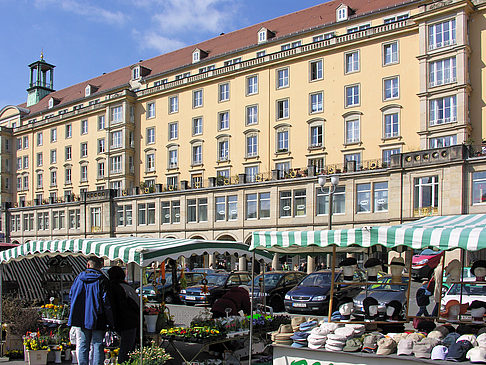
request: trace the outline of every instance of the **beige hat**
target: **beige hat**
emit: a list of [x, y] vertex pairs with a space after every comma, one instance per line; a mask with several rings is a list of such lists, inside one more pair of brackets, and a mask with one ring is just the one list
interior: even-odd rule
[[393, 339], [389, 337], [381, 338], [378, 342], [378, 348], [376, 354], [379, 355], [389, 355], [395, 352], [396, 348], [397, 348], [397, 344]]
[[291, 325], [294, 332], [298, 331], [299, 329], [300, 324], [306, 322], [306, 318], [303, 316], [295, 316], [297, 317], [292, 317], [291, 321]]
[[444, 339], [445, 336], [444, 336], [442, 332], [436, 330], [432, 330], [427, 336], [427, 338], [434, 338], [440, 340]]

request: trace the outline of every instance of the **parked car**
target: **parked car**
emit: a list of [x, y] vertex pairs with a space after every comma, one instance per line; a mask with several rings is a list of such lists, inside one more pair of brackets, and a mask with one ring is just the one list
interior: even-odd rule
[[[444, 275], [442, 281], [442, 292], [444, 296], [446, 293], [452, 285], [453, 284], [447, 283], [446, 284], [447, 276]], [[466, 280], [466, 278], [474, 278], [473, 274], [472, 276], [471, 268], [469, 267], [464, 267], [463, 272], [463, 279]]]
[[432, 275], [434, 270], [438, 265], [443, 254], [443, 251], [435, 251], [431, 249], [425, 249], [419, 253], [421, 254], [414, 255], [412, 258], [412, 278], [415, 280], [430, 279]]
[[[169, 304], [174, 303], [179, 301], [179, 296], [173, 284], [172, 279], [172, 273], [166, 273], [166, 280], [165, 284], [162, 284], [160, 278], [157, 279], [154, 286], [154, 283], [142, 286], [142, 294], [151, 302], [161, 302], [164, 295], [165, 302]], [[139, 293], [140, 289], [138, 287], [135, 292]]]
[[363, 300], [367, 297], [375, 298], [378, 302], [378, 312], [384, 315], [386, 311], [386, 305], [393, 300], [397, 301], [402, 304], [404, 314], [406, 309], [407, 301], [408, 278], [404, 277], [402, 279], [403, 285], [399, 284], [391, 284], [391, 276], [383, 276], [378, 278], [378, 284], [370, 284], [366, 289], [361, 292], [353, 299], [354, 309], [353, 314], [357, 320], [363, 320], [364, 318]]
[[486, 294], [486, 285], [482, 284], [475, 284], [476, 279], [474, 276], [469, 278], [464, 278], [464, 284], [453, 284], [446, 293], [443, 297], [441, 301], [441, 312], [445, 310], [445, 304], [451, 300], [456, 300], [463, 304], [465, 303], [470, 304], [473, 300], [483, 301]]
[[[290, 313], [303, 313], [324, 315], [328, 314], [332, 274], [330, 270], [325, 270], [312, 273], [308, 275], [296, 286], [286, 294], [284, 300], [285, 310]], [[347, 297], [354, 298], [362, 289], [362, 285], [350, 284], [342, 284], [336, 286], [334, 294], [334, 307], [338, 304], [340, 299]], [[366, 281], [366, 277], [364, 272], [357, 270], [354, 275], [354, 282], [358, 283]], [[343, 279], [341, 270], [336, 270], [335, 277], [335, 282], [339, 282]]]
[[211, 305], [218, 299], [224, 295], [230, 288], [245, 285], [250, 281], [250, 274], [247, 272], [218, 272], [214, 273], [210, 273], [206, 275], [207, 284], [206, 286], [207, 292], [204, 292], [204, 286], [202, 282], [196, 285], [189, 286], [185, 289], [182, 289], [180, 293], [180, 299], [184, 304], [191, 305], [198, 304]]
[[[265, 275], [260, 274], [254, 278], [254, 284], [253, 299], [254, 303], [263, 303], [263, 298], [266, 298], [265, 303], [273, 308], [274, 311], [284, 311], [284, 298], [288, 291], [297, 285], [306, 275], [305, 273], [296, 271], [271, 271], [264, 274]], [[251, 281], [248, 284], [251, 290]]]

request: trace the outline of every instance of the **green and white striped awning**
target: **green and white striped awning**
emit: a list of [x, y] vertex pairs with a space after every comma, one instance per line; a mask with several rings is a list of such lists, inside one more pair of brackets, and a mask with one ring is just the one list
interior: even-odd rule
[[[114, 238], [72, 239], [59, 240], [31, 241], [5, 251], [0, 252], [0, 264], [36, 256], [43, 256], [62, 255], [66, 256], [81, 255], [92, 255], [113, 260], [118, 259], [126, 263], [135, 263], [142, 266], [147, 266], [156, 261], [160, 262], [170, 258], [176, 259], [182, 256], [186, 256], [219, 253], [225, 253], [243, 255], [249, 255], [248, 246], [240, 242], [224, 241], [210, 241], [194, 239], [172, 239], [129, 237], [118, 237]], [[257, 259], [271, 260], [271, 255], [265, 252], [260, 252]]]
[[486, 248], [486, 214], [473, 214], [469, 215], [439, 216], [428, 217], [409, 223], [393, 226], [374, 226], [348, 229], [313, 231], [276, 231], [254, 232], [250, 250], [261, 249], [269, 251], [291, 254], [321, 252], [329, 252], [333, 245], [343, 248], [355, 245], [364, 248], [380, 245], [390, 248], [401, 246], [406, 246], [413, 249], [420, 249], [430, 247], [434, 247], [440, 250], [448, 250], [459, 248], [474, 251]]

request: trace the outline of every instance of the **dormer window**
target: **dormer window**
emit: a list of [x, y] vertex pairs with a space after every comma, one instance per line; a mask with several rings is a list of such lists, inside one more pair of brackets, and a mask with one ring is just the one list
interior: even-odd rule
[[193, 64], [195, 62], [199, 62], [200, 58], [200, 54], [199, 51], [195, 51], [192, 56], [193, 56], [192, 59]]
[[262, 27], [258, 32], [258, 43], [263, 43], [265, 42], [274, 36], [276, 35], [265, 27]]
[[48, 109], [49, 109], [53, 108], [54, 104], [54, 99], [51, 97], [48, 102]]
[[197, 48], [193, 51], [192, 56], [192, 63], [196, 63], [208, 56], [208, 53], [198, 48]]
[[132, 79], [135, 80], [140, 78], [140, 69], [139, 67], [135, 67], [134, 69], [133, 67], [132, 74]]
[[336, 11], [336, 18], [338, 22], [347, 20], [348, 18], [348, 6], [347, 6], [343, 4], [341, 5], [340, 5]]
[[89, 85], [87, 85], [85, 89], [85, 97], [87, 97], [91, 95], [91, 86]]

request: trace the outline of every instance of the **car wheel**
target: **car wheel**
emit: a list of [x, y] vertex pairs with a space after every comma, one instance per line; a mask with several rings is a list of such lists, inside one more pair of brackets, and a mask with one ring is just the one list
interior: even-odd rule
[[283, 301], [280, 297], [276, 296], [274, 296], [270, 301], [270, 306], [273, 308], [274, 312], [280, 312], [284, 311], [284, 305]]

